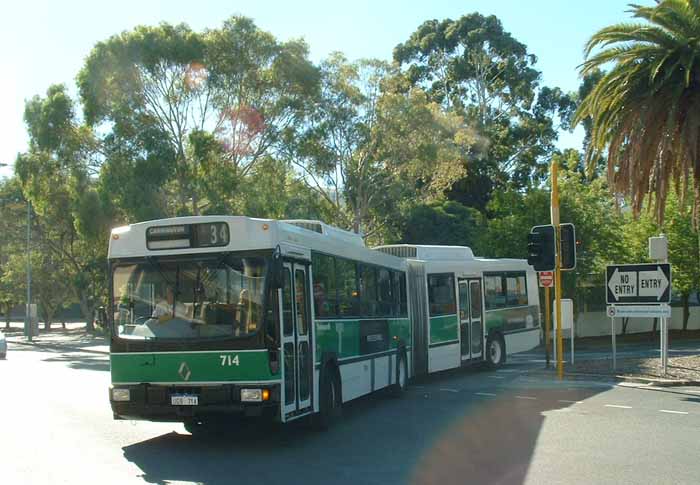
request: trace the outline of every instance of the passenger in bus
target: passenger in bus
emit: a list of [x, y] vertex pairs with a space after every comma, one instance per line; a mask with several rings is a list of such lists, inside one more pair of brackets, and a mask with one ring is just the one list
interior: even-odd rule
[[[152, 313], [151, 318], [157, 319], [161, 324], [173, 318], [187, 319], [187, 310], [184, 304], [179, 301], [175, 301], [175, 297], [173, 289], [167, 285], [165, 299], [161, 299], [156, 305]], [[174, 307], [174, 314], [173, 311], [173, 302], [175, 302]]]

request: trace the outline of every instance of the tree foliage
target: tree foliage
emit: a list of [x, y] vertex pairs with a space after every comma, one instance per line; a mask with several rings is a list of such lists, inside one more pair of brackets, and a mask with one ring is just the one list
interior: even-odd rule
[[406, 41], [395, 48], [394, 59], [402, 68], [405, 86], [418, 86], [425, 90], [432, 100], [439, 102], [445, 110], [455, 112], [474, 125], [483, 139], [487, 141], [487, 154], [475, 163], [466, 163], [466, 176], [453, 187], [449, 194], [452, 199], [483, 210], [493, 190], [511, 184], [520, 189], [542, 181], [546, 175], [547, 157], [553, 152], [558, 128], [566, 127], [574, 106], [573, 99], [559, 89], [539, 86], [540, 72], [535, 69], [536, 57], [527, 51], [527, 47], [506, 31], [496, 17], [473, 13], [454, 20], [433, 20], [423, 23]]
[[658, 221], [663, 219], [665, 201], [673, 183], [682, 195], [686, 193], [692, 176], [695, 190], [695, 216], [700, 198], [700, 59], [697, 54], [700, 47], [700, 3], [694, 0], [664, 0], [652, 7], [632, 6], [632, 15], [642, 22], [616, 24], [602, 29], [592, 36], [585, 48], [586, 59], [581, 68], [582, 75], [590, 75], [610, 64], [612, 68], [604, 74], [580, 105], [575, 120], [579, 122], [591, 118], [590, 143], [588, 149], [588, 159], [593, 162], [605, 152], [608, 159], [608, 175], [612, 189], [630, 196], [632, 208], [638, 215], [647, 196], [653, 193]]

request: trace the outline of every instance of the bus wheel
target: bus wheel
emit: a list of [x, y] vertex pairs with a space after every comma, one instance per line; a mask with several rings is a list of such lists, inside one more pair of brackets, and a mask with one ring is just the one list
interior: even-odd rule
[[489, 366], [493, 368], [501, 366], [505, 361], [506, 357], [505, 348], [505, 343], [503, 337], [498, 333], [493, 333], [488, 337], [486, 347], [486, 359]]
[[400, 397], [406, 390], [408, 386], [408, 372], [406, 354], [402, 349], [397, 356], [396, 377], [396, 381], [390, 388], [391, 395], [395, 397]]
[[328, 430], [336, 420], [341, 416], [342, 410], [342, 406], [339, 385], [339, 380], [332, 367], [327, 366], [322, 374], [321, 382], [319, 388], [319, 411], [314, 417], [314, 427], [319, 430]]

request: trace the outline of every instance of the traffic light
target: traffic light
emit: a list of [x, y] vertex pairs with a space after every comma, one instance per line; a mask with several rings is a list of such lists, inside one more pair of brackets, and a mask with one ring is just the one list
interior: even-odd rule
[[576, 250], [577, 242], [575, 232], [575, 225], [568, 223], [560, 225], [561, 237], [561, 270], [566, 271], [575, 269], [576, 263]]
[[527, 258], [528, 264], [532, 265], [536, 271], [552, 271], [555, 267], [555, 251], [554, 228], [552, 225], [544, 225], [542, 226], [534, 226], [528, 236], [528, 256]]

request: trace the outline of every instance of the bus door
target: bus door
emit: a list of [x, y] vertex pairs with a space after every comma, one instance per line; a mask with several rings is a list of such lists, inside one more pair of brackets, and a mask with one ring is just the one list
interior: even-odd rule
[[461, 350], [461, 357], [462, 361], [470, 359], [480, 358], [483, 353], [483, 317], [481, 291], [481, 279], [458, 279], [459, 297], [460, 332]]
[[283, 383], [282, 390], [282, 420], [286, 421], [311, 410], [312, 366], [312, 356], [310, 340], [311, 325], [309, 288], [307, 266], [296, 263], [284, 263], [284, 285], [282, 291], [282, 360]]

